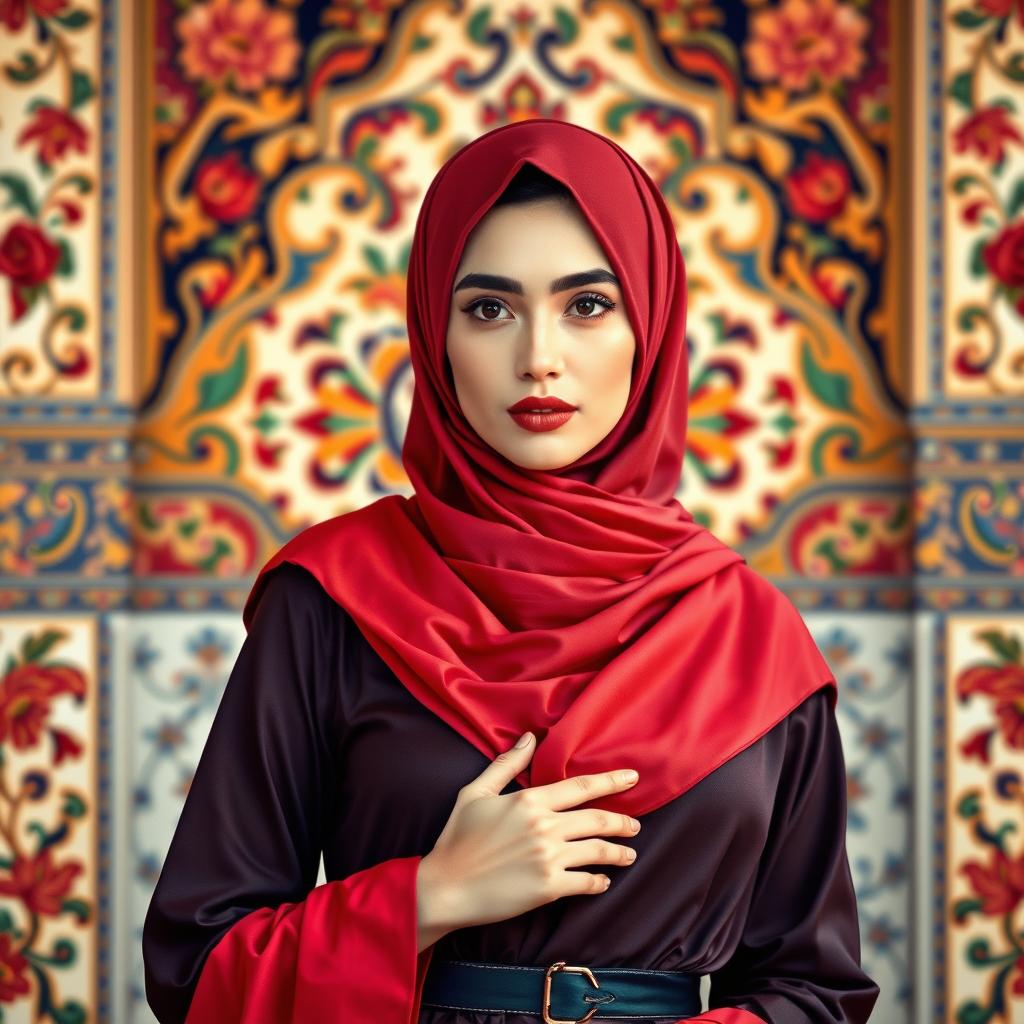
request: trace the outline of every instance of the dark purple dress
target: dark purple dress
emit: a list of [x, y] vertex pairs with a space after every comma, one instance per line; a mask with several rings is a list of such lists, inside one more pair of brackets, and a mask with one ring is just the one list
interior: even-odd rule
[[[231, 925], [255, 908], [301, 900], [316, 885], [321, 849], [328, 883], [385, 860], [429, 853], [451, 812], [458, 789], [481, 772], [490, 760], [414, 698], [370, 646], [352, 620], [305, 569], [287, 563], [273, 570], [217, 712], [145, 920], [143, 946], [147, 999], [160, 1022], [183, 1022], [207, 956]], [[645, 816], [637, 837], [607, 837], [639, 851], [634, 865], [584, 867], [609, 874], [612, 886], [602, 894], [565, 897], [506, 921], [457, 930], [438, 941], [432, 956], [546, 966], [554, 961], [711, 974], [709, 1007], [739, 1006], [774, 1024], [858, 1024], [867, 1021], [880, 989], [860, 966], [859, 926], [846, 848], [846, 775], [839, 731], [825, 691], [818, 690], [755, 742], [680, 796]], [[418, 1024], [535, 1024], [538, 1016], [421, 1008]]]

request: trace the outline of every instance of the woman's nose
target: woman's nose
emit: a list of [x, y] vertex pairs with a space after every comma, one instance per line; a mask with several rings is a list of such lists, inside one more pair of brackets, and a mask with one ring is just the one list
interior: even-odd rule
[[557, 339], [557, 330], [541, 318], [537, 317], [531, 319], [524, 331], [524, 336], [518, 357], [517, 375], [541, 379], [552, 374], [560, 375], [563, 369], [563, 358]]

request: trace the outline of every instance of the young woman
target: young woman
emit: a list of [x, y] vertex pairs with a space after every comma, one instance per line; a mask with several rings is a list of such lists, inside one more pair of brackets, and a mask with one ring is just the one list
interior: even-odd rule
[[[544, 119], [498, 128], [458, 151], [432, 181], [417, 221], [409, 271], [409, 334], [416, 388], [402, 455], [415, 495], [388, 497], [300, 532], [261, 569], [243, 613], [248, 633], [220, 705], [147, 914], [143, 937], [147, 998], [160, 1021], [196, 1024], [514, 1024], [623, 1018], [715, 1024], [862, 1024], [879, 992], [861, 968], [857, 910], [845, 845], [846, 776], [835, 714], [836, 684], [792, 603], [692, 518], [675, 499], [685, 444], [687, 405], [686, 278], [672, 222], [655, 183], [617, 144], [584, 128]], [[710, 974], [709, 1010], [701, 1014], [699, 978]], [[322, 850], [327, 882], [315, 885]]]

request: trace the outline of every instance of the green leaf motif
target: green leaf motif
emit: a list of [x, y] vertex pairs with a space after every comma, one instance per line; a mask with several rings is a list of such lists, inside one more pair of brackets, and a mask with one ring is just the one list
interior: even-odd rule
[[64, 796], [62, 807], [62, 813], [66, 816], [78, 819], [84, 819], [88, 808], [85, 802], [80, 795], [68, 792]]
[[622, 129], [623, 123], [626, 118], [630, 116], [633, 112], [642, 108], [644, 104], [634, 101], [626, 101], [624, 102], [615, 104], [605, 113], [605, 122], [608, 130], [614, 133], [619, 133]]
[[957, 11], [953, 18], [953, 22], [959, 27], [967, 29], [972, 29], [977, 28], [986, 23], [988, 19], [988, 14], [970, 10]]
[[850, 398], [851, 381], [846, 375], [826, 370], [816, 362], [809, 343], [805, 341], [802, 350], [802, 370], [813, 394], [824, 404], [830, 408], [848, 412], [854, 412]]
[[83, 71], [75, 70], [71, 78], [71, 92], [70, 105], [71, 109], [76, 109], [95, 95], [95, 89], [91, 77]]
[[950, 83], [948, 90], [950, 97], [956, 100], [969, 110], [973, 110], [972, 91], [972, 76], [970, 71], [964, 71], [955, 76]]
[[961, 799], [957, 805], [957, 812], [960, 817], [968, 819], [979, 814], [981, 810], [980, 798], [976, 790], [972, 790]]
[[247, 345], [241, 344], [231, 364], [223, 370], [211, 372], [200, 378], [199, 385], [200, 399], [192, 414], [204, 412], [221, 407], [231, 400], [239, 391], [245, 378], [247, 367]]
[[1005, 662], [1011, 664], [1019, 664], [1021, 660], [1022, 648], [1020, 637], [1012, 636], [993, 630], [988, 630], [979, 633], [979, 639], [986, 644]]
[[975, 1000], [971, 999], [957, 1010], [956, 1019], [956, 1024], [990, 1024], [991, 1019], [991, 1015], [987, 1009], [983, 1007]]
[[954, 919], [958, 922], [962, 922], [972, 913], [981, 909], [982, 901], [976, 898], [966, 898], [957, 901], [953, 907], [953, 911]]
[[64, 13], [55, 15], [56, 20], [66, 28], [77, 29], [83, 28], [91, 23], [92, 17], [90, 13], [81, 9], [76, 9]]
[[40, 634], [26, 636], [23, 641], [21, 654], [23, 662], [39, 662], [56, 642], [65, 637], [65, 632], [58, 630], [47, 630]]
[[93, 905], [85, 900], [74, 898], [62, 900], [62, 913], [67, 913], [72, 915], [81, 923], [86, 923], [91, 919], [93, 912]]
[[375, 274], [379, 276], [386, 276], [388, 272], [386, 261], [384, 255], [378, 247], [371, 245], [365, 245], [363, 248], [363, 255], [366, 260]]
[[486, 37], [491, 11], [490, 6], [484, 6], [471, 17], [467, 24], [467, 33], [472, 40], [477, 43], [482, 45], [486, 43]]
[[961, 195], [972, 185], [984, 186], [984, 182], [976, 175], [968, 173], [964, 173], [957, 176], [952, 183], [952, 188], [955, 194]]
[[91, 193], [93, 189], [93, 185], [92, 181], [82, 174], [74, 174], [64, 179], [64, 185], [74, 185], [80, 195], [86, 195]]
[[991, 239], [985, 238], [980, 238], [972, 247], [969, 266], [969, 270], [972, 277], [977, 278], [982, 278], [987, 276], [988, 272], [983, 253], [984, 248]]
[[60, 251], [60, 257], [55, 271], [58, 276], [65, 277], [69, 277], [73, 276], [75, 269], [75, 264], [74, 255], [69, 242], [66, 239], [60, 238], [56, 240]]
[[10, 195], [10, 199], [6, 206], [14, 205], [19, 207], [34, 219], [38, 216], [38, 207], [33, 197], [29, 183], [25, 178], [18, 174], [6, 172], [8, 173], [0, 173], [0, 184], [6, 188]]
[[987, 308], [977, 305], [967, 305], [959, 313], [957, 319], [957, 325], [960, 330], [965, 331], [971, 331], [979, 320], [984, 321], [988, 320], [989, 316], [989, 312]]
[[30, 82], [40, 74], [36, 59], [30, 52], [24, 51], [17, 55], [18, 64], [5, 64], [4, 69], [8, 76], [18, 82]]
[[1024, 208], [1024, 176], [1016, 181], [1010, 196], [1007, 207], [1007, 212], [1009, 217], [1013, 217]]
[[153, 514], [151, 506], [148, 502], [143, 501], [139, 503], [137, 512], [138, 520], [145, 529], [152, 531], [158, 527], [159, 523]]
[[578, 34], [578, 24], [576, 18], [566, 8], [558, 7], [555, 12], [555, 19], [562, 42], [566, 44], [572, 43], [576, 38]]

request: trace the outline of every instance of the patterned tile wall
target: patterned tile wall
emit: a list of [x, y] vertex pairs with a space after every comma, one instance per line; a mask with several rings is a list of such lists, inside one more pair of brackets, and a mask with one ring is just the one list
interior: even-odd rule
[[243, 633], [238, 613], [255, 570], [296, 529], [408, 486], [399, 456], [412, 388], [404, 324], [406, 259], [416, 212], [432, 173], [453, 150], [494, 125], [541, 114], [602, 130], [630, 150], [659, 182], [675, 219], [690, 278], [691, 416], [681, 500], [796, 600], [840, 680], [839, 714], [850, 783], [848, 846], [860, 903], [864, 960], [883, 989], [874, 1018], [883, 1024], [1024, 1019], [1020, 790], [1024, 550], [1024, 9], [1018, 0], [634, 0], [308, 1], [0, 0], [0, 799], [10, 805], [0, 835], [0, 1003], [7, 1019], [146, 1020], [137, 933], [186, 788]]

